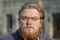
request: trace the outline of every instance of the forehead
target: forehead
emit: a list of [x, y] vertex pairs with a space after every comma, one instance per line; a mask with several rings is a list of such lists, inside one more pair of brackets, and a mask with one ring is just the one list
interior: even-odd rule
[[35, 17], [33, 16], [38, 17], [39, 17], [43, 14], [41, 13], [36, 9], [30, 8], [32, 9], [24, 9], [20, 15], [23, 16]]

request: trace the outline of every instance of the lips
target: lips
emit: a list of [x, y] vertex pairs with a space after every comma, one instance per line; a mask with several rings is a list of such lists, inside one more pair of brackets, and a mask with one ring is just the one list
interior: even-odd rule
[[31, 26], [26, 26], [26, 28], [34, 28]]

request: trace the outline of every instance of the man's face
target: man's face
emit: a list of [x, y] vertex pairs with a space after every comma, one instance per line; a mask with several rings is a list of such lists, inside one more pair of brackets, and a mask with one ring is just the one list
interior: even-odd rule
[[40, 20], [40, 18], [42, 14], [43, 13], [40, 14], [37, 10], [32, 8], [33, 9], [24, 9], [20, 15], [21, 15], [20, 18], [20, 26], [21, 30], [27, 33], [28, 34], [32, 34], [39, 31], [39, 30], [42, 26], [42, 22], [43, 23], [41, 18]]

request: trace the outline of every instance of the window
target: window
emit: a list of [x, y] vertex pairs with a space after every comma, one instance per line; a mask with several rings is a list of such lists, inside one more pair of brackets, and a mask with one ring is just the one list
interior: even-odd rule
[[10, 32], [12, 31], [12, 22], [13, 24], [12, 19], [12, 14], [7, 14], [7, 31]]

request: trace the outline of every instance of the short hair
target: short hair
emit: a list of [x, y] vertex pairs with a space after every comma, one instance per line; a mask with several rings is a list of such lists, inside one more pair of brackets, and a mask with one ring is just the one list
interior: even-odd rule
[[28, 9], [32, 8], [38, 10], [39, 14], [41, 12], [42, 13], [42, 17], [40, 18], [44, 19], [45, 17], [45, 15], [43, 9], [40, 5], [41, 4], [35, 3], [25, 3], [21, 8], [19, 11], [19, 18], [21, 15], [20, 14], [24, 9]]

